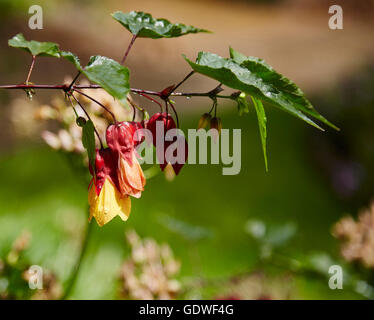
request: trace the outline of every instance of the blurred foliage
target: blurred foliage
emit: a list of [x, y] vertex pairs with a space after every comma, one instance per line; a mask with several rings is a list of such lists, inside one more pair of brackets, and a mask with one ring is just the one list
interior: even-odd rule
[[342, 129], [339, 133], [329, 131], [323, 134], [315, 133], [310, 135], [309, 139], [312, 145], [311, 151], [320, 169], [329, 179], [337, 194], [349, 203], [354, 211], [359, 207], [367, 204], [373, 195], [374, 175], [374, 167], [373, 163], [374, 153], [374, 132], [373, 128], [374, 110], [374, 63], [365, 66], [360, 70], [342, 80], [339, 85], [321, 94], [313, 100], [321, 109], [326, 110], [327, 116]]
[[9, 249], [5, 251], [3, 255], [0, 255], [0, 300], [10, 300], [19, 299], [23, 300], [28, 299], [58, 299], [61, 295], [61, 288], [55, 275], [47, 270], [41, 270], [40, 277], [42, 278], [37, 280], [42, 288], [36, 290], [30, 287], [30, 282], [36, 285], [35, 281], [37, 281], [31, 277], [36, 277], [35, 272], [29, 267], [34, 267], [25, 254], [30, 242], [31, 234], [25, 231], [15, 240]]
[[31, 5], [32, 1], [28, 0], [16, 0], [18, 1], [10, 0], [1, 0], [0, 3], [0, 16], [7, 16], [10, 14], [18, 14], [20, 10], [27, 10], [30, 5]]

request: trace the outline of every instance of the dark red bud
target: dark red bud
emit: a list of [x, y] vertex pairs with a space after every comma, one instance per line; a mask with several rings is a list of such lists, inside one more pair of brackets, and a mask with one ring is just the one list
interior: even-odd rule
[[210, 125], [211, 129], [216, 129], [220, 135], [220, 133], [222, 128], [222, 123], [221, 119], [217, 117], [213, 117], [210, 122]]
[[170, 95], [173, 91], [175, 87], [175, 85], [172, 85], [168, 87], [161, 91], [161, 97], [166, 98], [170, 96]]

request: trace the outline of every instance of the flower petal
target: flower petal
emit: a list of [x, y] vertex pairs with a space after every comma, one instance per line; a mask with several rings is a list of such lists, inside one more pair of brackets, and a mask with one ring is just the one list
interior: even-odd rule
[[90, 207], [90, 219], [95, 218], [99, 226], [103, 226], [110, 221], [117, 215], [124, 221], [128, 220], [131, 210], [131, 200], [129, 196], [121, 196], [120, 193], [109, 179], [106, 179], [99, 195], [96, 194], [95, 188], [92, 187], [89, 192], [88, 200]]
[[122, 193], [130, 195], [139, 198], [144, 188], [146, 181], [141, 167], [136, 157], [135, 151], [132, 154], [132, 160], [133, 161], [129, 162], [125, 159], [121, 158], [119, 166], [119, 183]]

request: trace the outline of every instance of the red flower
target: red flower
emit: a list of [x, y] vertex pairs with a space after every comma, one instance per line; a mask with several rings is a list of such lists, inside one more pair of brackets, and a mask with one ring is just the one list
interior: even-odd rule
[[[102, 226], [113, 219], [115, 216], [119, 215], [122, 220], [126, 221], [130, 215], [131, 209], [131, 201], [129, 195], [122, 195], [120, 191], [120, 182], [117, 175], [118, 156], [108, 148], [106, 149], [97, 150], [96, 154], [95, 169], [95, 173], [90, 185], [88, 200], [90, 207], [90, 220], [94, 217], [99, 225]], [[91, 174], [93, 174], [92, 169], [90, 167]]]
[[142, 169], [137, 159], [137, 155], [134, 146], [142, 141], [134, 141], [134, 136], [137, 132], [137, 130], [143, 128], [140, 123], [121, 122], [108, 126], [106, 133], [106, 138], [109, 148], [118, 156], [117, 174], [116, 172], [119, 182], [119, 190], [124, 195], [130, 195], [139, 198], [144, 189], [145, 179]]
[[108, 148], [97, 150], [95, 165], [95, 173], [90, 166], [91, 173], [93, 176], [89, 193], [90, 220], [93, 216], [101, 227], [118, 215], [125, 221], [128, 219], [131, 209], [131, 203], [130, 196], [140, 197], [145, 185], [145, 177], [136, 156], [135, 146], [138, 142], [134, 141], [134, 135], [137, 129], [142, 128], [142, 124], [123, 122], [108, 126], [106, 134]]
[[[157, 113], [151, 117], [147, 123], [147, 127], [151, 132], [153, 136], [153, 144], [155, 145], [157, 157], [160, 163], [160, 167], [163, 172], [165, 168], [170, 162], [172, 166], [177, 176], [184, 165], [187, 159], [188, 155], [188, 146], [187, 142], [184, 137], [179, 136], [178, 138], [176, 135], [172, 141], [166, 141], [166, 135], [169, 130], [176, 129], [176, 125], [173, 119], [170, 114], [164, 113]], [[185, 152], [183, 161], [176, 161], [171, 162], [167, 157], [166, 152], [169, 146], [177, 142], [178, 145], [173, 152], [173, 156], [176, 157], [181, 143], [183, 143]], [[157, 123], [159, 123], [160, 128], [162, 128], [161, 132], [157, 132]]]

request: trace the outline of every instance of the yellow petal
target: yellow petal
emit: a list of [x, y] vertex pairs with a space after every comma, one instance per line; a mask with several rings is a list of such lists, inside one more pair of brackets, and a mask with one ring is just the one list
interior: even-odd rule
[[130, 214], [131, 210], [131, 200], [129, 196], [123, 196], [122, 198], [120, 193], [109, 179], [106, 179], [98, 197], [93, 185], [89, 191], [88, 200], [90, 207], [90, 219], [95, 218], [99, 226], [103, 226], [114, 218], [118, 215], [123, 221], [127, 220]]

